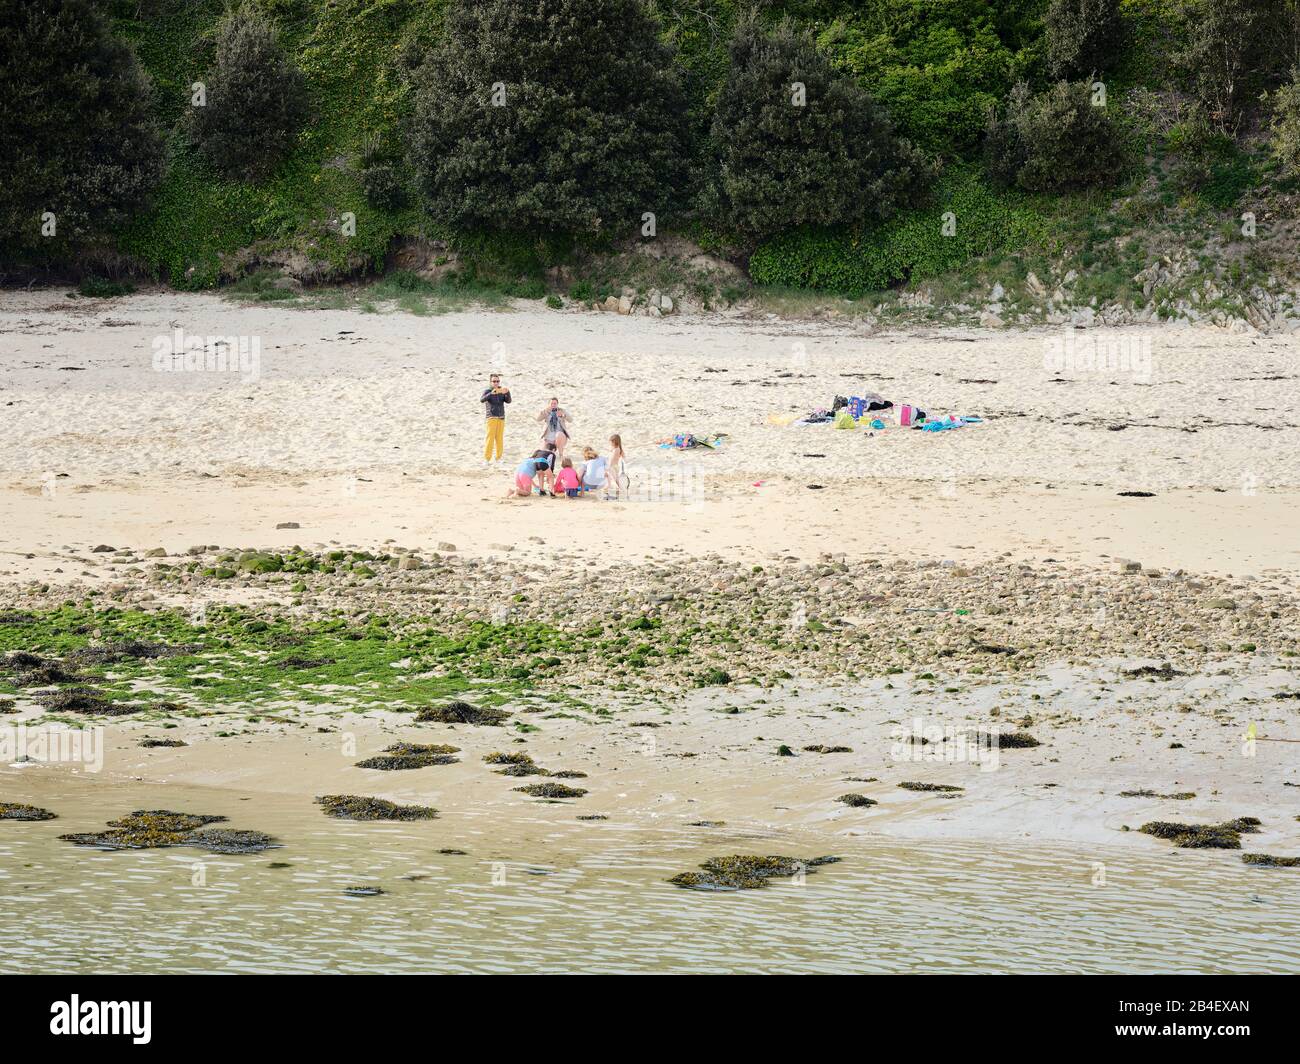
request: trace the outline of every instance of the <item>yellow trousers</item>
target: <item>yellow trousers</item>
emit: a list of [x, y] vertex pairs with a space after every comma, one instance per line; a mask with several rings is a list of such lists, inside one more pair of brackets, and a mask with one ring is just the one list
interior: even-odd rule
[[486, 418], [485, 460], [501, 459], [503, 453], [505, 418], [500, 418]]

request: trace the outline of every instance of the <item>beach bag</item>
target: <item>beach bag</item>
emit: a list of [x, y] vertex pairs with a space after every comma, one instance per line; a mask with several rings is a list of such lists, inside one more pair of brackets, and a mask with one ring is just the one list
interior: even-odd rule
[[860, 397], [854, 396], [849, 398], [848, 411], [853, 420], [857, 421], [867, 412], [867, 401]]
[[924, 411], [911, 404], [904, 404], [899, 407], [899, 424], [903, 427], [910, 427], [919, 424], [924, 421], [926, 416]]
[[851, 430], [856, 428], [856, 421], [848, 411], [843, 411], [835, 417], [834, 427], [837, 429], [847, 429]]

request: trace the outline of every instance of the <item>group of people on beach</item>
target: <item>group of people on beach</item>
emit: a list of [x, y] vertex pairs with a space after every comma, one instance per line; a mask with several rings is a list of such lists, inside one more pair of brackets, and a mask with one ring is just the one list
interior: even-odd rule
[[[604, 456], [591, 446], [582, 448], [582, 460], [576, 463], [564, 453], [571, 440], [570, 424], [573, 418], [559, 406], [558, 398], [552, 397], [536, 418], [544, 426], [539, 447], [516, 468], [514, 484], [505, 497], [526, 497], [536, 493], [544, 497], [576, 499], [585, 494], [599, 492], [604, 500], [620, 496], [625, 486], [625, 457], [620, 434], [609, 436], [610, 453]], [[481, 397], [486, 416], [485, 464], [503, 463], [505, 414], [505, 406], [512, 401], [510, 390], [502, 385], [499, 374], [493, 373]]]

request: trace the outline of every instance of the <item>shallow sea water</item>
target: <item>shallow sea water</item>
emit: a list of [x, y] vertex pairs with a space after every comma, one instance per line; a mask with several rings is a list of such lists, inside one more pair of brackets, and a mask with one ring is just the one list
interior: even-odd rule
[[[219, 856], [188, 849], [102, 852], [56, 840], [61, 833], [96, 829], [128, 809], [89, 803], [78, 793], [72, 815], [40, 823], [0, 823], [0, 972], [1173, 972], [1300, 971], [1300, 872], [1244, 867], [1235, 853], [1174, 851], [1137, 839], [1140, 848], [998, 847], [976, 842], [905, 843], [873, 838], [811, 842], [791, 833], [727, 828], [660, 829], [606, 822], [555, 822], [554, 808], [520, 813], [503, 839], [500, 813], [402, 824], [336, 822], [299, 798], [272, 795], [243, 803], [211, 792], [153, 794], [145, 785], [129, 807], [227, 813], [231, 827], [267, 829], [284, 841], [282, 848], [255, 855]], [[713, 893], [684, 890], [665, 881], [708, 857], [733, 853], [839, 854], [844, 861], [754, 891]], [[351, 886], [378, 886], [387, 893], [372, 897], [345, 896]], [[442, 846], [467, 850], [464, 856], [438, 854]]]

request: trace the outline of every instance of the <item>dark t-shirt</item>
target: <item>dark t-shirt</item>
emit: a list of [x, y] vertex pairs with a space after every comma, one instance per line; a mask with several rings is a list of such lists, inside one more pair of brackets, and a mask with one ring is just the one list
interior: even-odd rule
[[511, 397], [508, 389], [499, 394], [492, 394], [492, 388], [487, 388], [483, 393], [481, 401], [485, 406], [486, 418], [505, 418], [504, 404], [511, 402]]

